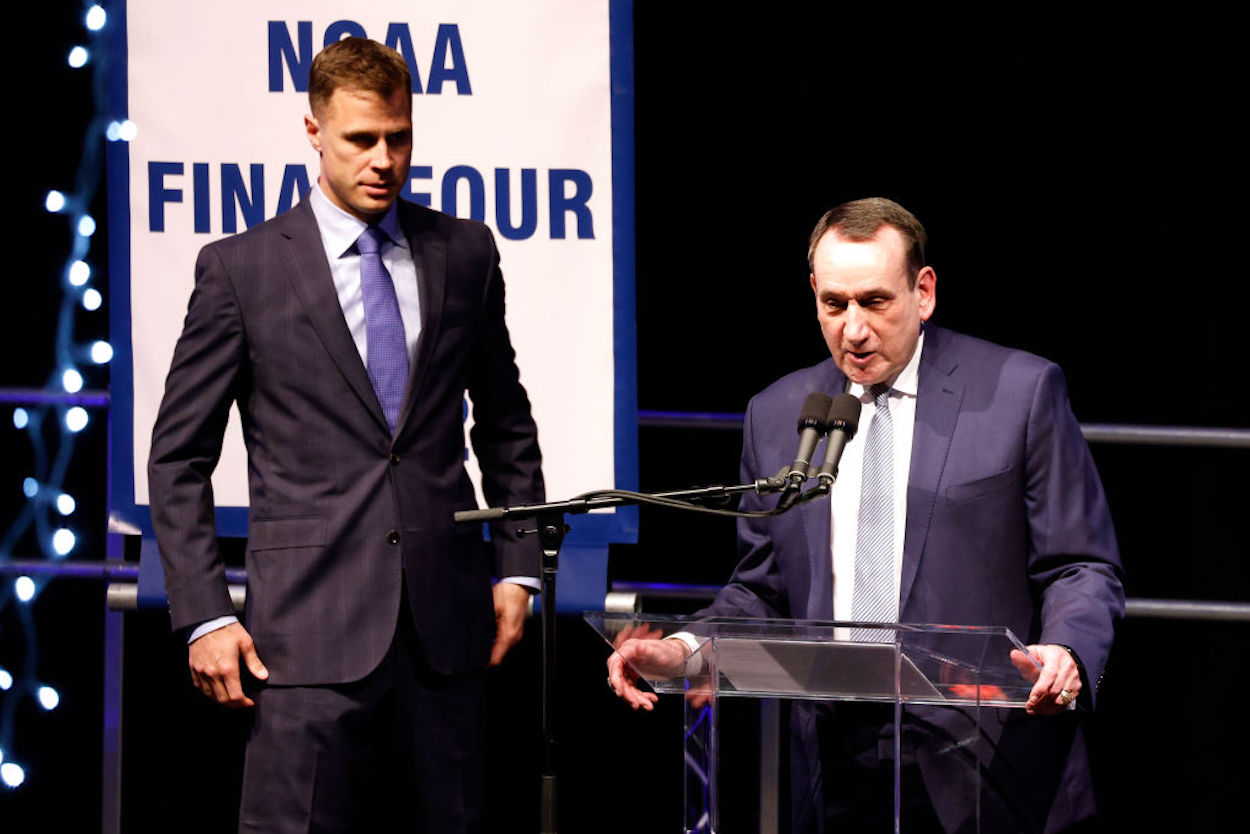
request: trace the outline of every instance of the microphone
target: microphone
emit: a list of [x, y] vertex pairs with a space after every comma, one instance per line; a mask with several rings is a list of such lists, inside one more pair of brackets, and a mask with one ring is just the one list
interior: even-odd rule
[[837, 479], [838, 465], [846, 444], [855, 436], [862, 406], [861, 401], [848, 393], [843, 393], [832, 399], [826, 422], [829, 435], [826, 444], [824, 459], [818, 474], [821, 488], [827, 491]]
[[833, 401], [830, 396], [822, 392], [812, 392], [807, 395], [799, 415], [797, 426], [800, 439], [796, 457], [786, 476], [789, 482], [787, 489], [798, 489], [808, 477], [811, 460], [820, 439], [828, 430], [827, 418]]

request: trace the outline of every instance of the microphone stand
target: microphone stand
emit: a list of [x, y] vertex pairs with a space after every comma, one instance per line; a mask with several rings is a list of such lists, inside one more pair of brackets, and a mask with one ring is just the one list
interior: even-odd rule
[[[650, 494], [603, 491], [608, 494], [589, 493], [584, 497], [546, 503], [459, 511], [454, 514], [454, 522], [463, 524], [515, 520], [536, 519], [536, 530], [518, 530], [519, 535], [538, 535], [542, 549], [540, 582], [541, 586], [542, 675], [541, 684], [543, 746], [543, 770], [541, 780], [540, 834], [557, 834], [557, 787], [555, 721], [555, 673], [556, 669], [555, 596], [559, 552], [568, 529], [565, 514], [583, 514], [595, 509], [646, 503], [674, 506], [674, 502], [705, 501], [726, 498], [746, 492], [768, 493], [785, 490], [790, 482], [780, 476], [741, 485], [701, 487], [678, 491]], [[799, 495], [790, 487], [797, 500], [791, 502], [782, 510], [827, 493], [829, 488], [822, 480], [822, 484]], [[689, 504], [688, 509], [702, 509]]]

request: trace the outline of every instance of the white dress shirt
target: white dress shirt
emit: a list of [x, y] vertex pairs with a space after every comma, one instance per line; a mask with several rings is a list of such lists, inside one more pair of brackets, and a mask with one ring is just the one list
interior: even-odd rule
[[[847, 392], [859, 398], [864, 407], [856, 438], [846, 446], [839, 465], [839, 476], [831, 492], [831, 550], [833, 585], [833, 615], [835, 620], [851, 620], [852, 616], [856, 548], [865, 438], [876, 412], [872, 395], [860, 384], [853, 382]], [[907, 494], [916, 409], [918, 367], [924, 340], [922, 331], [912, 357], [892, 382], [889, 403], [892, 426], [893, 452], [893, 560], [894, 594], [897, 601], [900, 590], [907, 507]]]

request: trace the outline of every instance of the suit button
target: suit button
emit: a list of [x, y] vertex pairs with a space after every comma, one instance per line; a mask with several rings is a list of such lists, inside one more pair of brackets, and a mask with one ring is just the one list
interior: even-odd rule
[[396, 454], [393, 453], [389, 455], [389, 463], [392, 465], [397, 465], [400, 461], [400, 457]]
[[400, 533], [396, 530], [390, 530], [387, 534], [387, 540], [390, 544], [394, 545], [399, 544], [400, 540]]

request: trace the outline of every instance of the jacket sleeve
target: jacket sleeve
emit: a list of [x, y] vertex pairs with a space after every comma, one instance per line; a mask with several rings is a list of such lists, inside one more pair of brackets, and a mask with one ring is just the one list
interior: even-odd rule
[[1117, 622], [1125, 613], [1122, 568], [1112, 520], [1094, 462], [1068, 401], [1066, 385], [1059, 367], [1048, 363], [1036, 383], [1027, 426], [1025, 501], [1030, 534], [1028, 578], [1040, 600], [1040, 642], [1066, 645], [1077, 653], [1095, 689], [1105, 667]]
[[[505, 292], [498, 251], [488, 229], [481, 227], [489, 254], [483, 301], [483, 319], [469, 371], [468, 388], [473, 405], [474, 424], [471, 430], [471, 441], [481, 469], [483, 495], [490, 506], [502, 506], [545, 501], [545, 490], [536, 428], [527, 394], [521, 382], [505, 320]], [[516, 524], [497, 524], [491, 526], [491, 538], [495, 553], [496, 576], [537, 576], [539, 571], [539, 544], [535, 535], [520, 540], [515, 531]]]
[[182, 333], [176, 347], [154, 428], [148, 466], [151, 515], [163, 563], [173, 628], [178, 629], [234, 612], [216, 539], [213, 490], [210, 478], [220, 457], [230, 407], [238, 395], [246, 348], [238, 301], [216, 247], [203, 248], [196, 264], [195, 283]]

